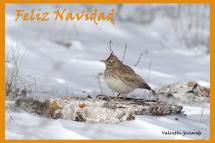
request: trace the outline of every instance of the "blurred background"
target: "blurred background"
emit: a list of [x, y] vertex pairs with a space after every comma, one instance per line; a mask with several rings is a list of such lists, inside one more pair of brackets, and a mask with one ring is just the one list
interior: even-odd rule
[[[130, 66], [147, 81], [154, 88], [167, 84], [178, 82], [184, 82], [189, 80], [193, 80], [206, 87], [210, 87], [210, 47], [209, 43], [210, 39], [210, 12], [209, 5], [191, 4], [187, 5], [177, 4], [150, 4], [136, 5], [132, 4], [108, 5], [91, 4], [83, 5], [78, 5], [74, 4], [70, 5], [18, 5], [6, 4], [6, 69], [7, 87], [10, 86], [20, 90], [26, 89], [27, 93], [34, 96], [65, 96], [88, 95], [96, 95], [100, 93], [102, 88], [103, 94], [112, 95], [112, 92], [103, 81], [102, 76], [105, 66], [100, 60], [105, 59], [110, 55], [110, 39], [112, 49], [119, 59], [122, 59], [125, 52], [124, 63]], [[29, 12], [33, 9], [52, 12], [59, 8], [65, 8], [74, 12], [86, 9], [90, 12], [96, 8], [100, 11], [110, 12], [112, 8], [116, 8], [115, 22], [115, 26], [108, 22], [99, 22], [98, 27], [91, 22], [81, 21], [58, 21], [50, 20], [45, 22], [19, 21], [15, 22], [15, 9], [23, 9]], [[142, 91], [135, 90], [132, 94], [141, 94]], [[125, 45], [127, 45], [126, 52], [125, 51]], [[139, 63], [137, 64], [139, 58]]]

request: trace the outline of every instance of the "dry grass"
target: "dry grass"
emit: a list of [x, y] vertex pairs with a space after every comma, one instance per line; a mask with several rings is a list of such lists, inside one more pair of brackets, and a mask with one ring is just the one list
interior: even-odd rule
[[98, 73], [97, 75], [97, 79], [100, 90], [100, 94], [103, 95], [103, 92], [102, 87], [100, 81], [100, 76], [102, 76], [102, 73]]
[[10, 97], [10, 99], [13, 99], [17, 97], [18, 96], [26, 96], [28, 90], [31, 89], [31, 85], [25, 78], [20, 75], [20, 70], [21, 64], [23, 60], [25, 55], [29, 52], [30, 48], [27, 48], [21, 56], [20, 58], [19, 56], [19, 52], [16, 48], [15, 49], [13, 44], [12, 44], [7, 54], [6, 55], [6, 62], [10, 64], [10, 65], [11, 66], [6, 68], [7, 72], [6, 81], [6, 96]]
[[134, 66], [135, 67], [139, 64], [143, 55], [143, 53], [140, 53], [140, 54], [137, 61]]
[[124, 54], [123, 52], [122, 63], [123, 63], [126, 55], [127, 49], [127, 43], [125, 43]]

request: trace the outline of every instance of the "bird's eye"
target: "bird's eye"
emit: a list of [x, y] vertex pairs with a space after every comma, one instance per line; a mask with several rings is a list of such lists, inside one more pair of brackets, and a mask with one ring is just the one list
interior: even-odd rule
[[108, 61], [109, 64], [113, 63], [111, 62], [113, 61]]

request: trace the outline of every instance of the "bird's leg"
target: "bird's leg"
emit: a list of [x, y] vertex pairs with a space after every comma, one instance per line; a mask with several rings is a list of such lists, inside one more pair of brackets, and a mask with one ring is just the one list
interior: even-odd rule
[[118, 96], [117, 94], [116, 98], [121, 99], [125, 98], [124, 97], [123, 94], [118, 93]]
[[118, 93], [119, 94], [115, 97], [118, 98], [123, 99], [127, 98], [127, 94], [120, 93], [122, 94]]
[[114, 92], [112, 90], [112, 96], [114, 96]]

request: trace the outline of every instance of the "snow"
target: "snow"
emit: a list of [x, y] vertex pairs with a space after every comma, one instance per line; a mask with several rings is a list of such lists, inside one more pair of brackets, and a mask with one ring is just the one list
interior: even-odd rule
[[[200, 116], [202, 111], [202, 107], [196, 107], [190, 108], [185, 106], [185, 109], [189, 115], [188, 117], [180, 116], [167, 116], [163, 117], [151, 116], [139, 116], [133, 121], [127, 121], [115, 124], [95, 123], [85, 123], [68, 120], [64, 120], [60, 119], [56, 120], [52, 119], [48, 119], [44, 117], [41, 117], [20, 111], [18, 112], [8, 111], [6, 115], [7, 120], [6, 127], [7, 125], [6, 136], [7, 139], [206, 139], [209, 137], [208, 122], [210, 122], [202, 118], [200, 122]], [[187, 136], [179, 135], [163, 135], [161, 131], [201, 131], [202, 134], [200, 136], [194, 135], [185, 135]], [[209, 112], [208, 107], [205, 107], [205, 111], [202, 113], [203, 118], [207, 117]], [[10, 116], [14, 119], [9, 120]], [[179, 120], [175, 120], [176, 117]]]
[[[192, 80], [206, 87], [210, 87], [210, 55], [206, 53], [207, 49], [206, 45], [188, 46], [185, 41], [190, 39], [194, 32], [190, 32], [185, 28], [189, 23], [190, 17], [186, 17], [186, 14], [182, 15], [183, 18], [178, 20], [172, 19], [162, 14], [157, 16], [150, 24], [140, 24], [130, 21], [116, 21], [116, 26], [106, 22], [100, 23], [98, 27], [92, 23], [78, 22], [49, 21], [45, 22], [15, 22], [15, 9], [22, 8], [29, 10], [40, 7], [52, 11], [56, 5], [18, 5], [6, 4], [6, 56], [12, 44], [15, 49], [20, 60], [26, 49], [28, 49], [22, 61], [20, 69], [20, 76], [24, 77], [29, 83], [33, 83], [36, 78], [37, 97], [52, 96], [68, 96], [89, 95], [93, 96], [100, 93], [100, 89], [98, 83], [97, 74], [104, 71], [105, 65], [99, 61], [109, 56], [109, 40], [113, 40], [112, 48], [117, 56], [121, 59], [123, 56], [124, 46], [126, 42], [128, 46], [124, 63], [130, 66], [147, 81], [154, 88], [179, 81], [184, 82]], [[8, 107], [6, 113], [6, 138], [9, 139], [209, 139], [209, 134], [210, 103], [205, 103], [201, 105], [191, 104], [184, 104], [184, 111], [187, 117], [177, 116], [178, 120], [175, 120], [176, 116], [155, 117], [147, 116], [140, 116], [133, 121], [128, 121], [115, 124], [93, 123], [83, 123], [67, 120], [55, 120], [30, 114]], [[161, 131], [169, 131], [173, 131], [177, 130], [184, 131], [202, 131], [202, 136], [192, 135], [183, 136], [181, 135], [163, 135]], [[198, 30], [202, 35], [201, 39], [206, 39], [209, 35], [209, 29], [207, 26]], [[103, 81], [101, 85], [104, 94], [112, 95], [112, 92]], [[128, 14], [134, 8], [138, 5], [126, 5], [123, 11]], [[8, 56], [6, 67], [11, 69], [13, 66], [10, 61], [12, 57]], [[143, 56], [138, 66], [134, 66], [141, 52]], [[138, 96], [143, 90], [135, 90], [130, 96]], [[101, 9], [106, 10], [116, 6], [113, 5], [105, 6], [100, 5]], [[68, 5], [69, 8], [80, 9], [85, 6]], [[202, 20], [203, 23], [209, 21], [209, 19]], [[33, 91], [31, 96], [35, 96], [33, 87]], [[58, 7], [62, 7], [66, 5], [58, 5]], [[9, 107], [13, 103], [7, 103]], [[207, 12], [210, 8], [206, 7]]]

